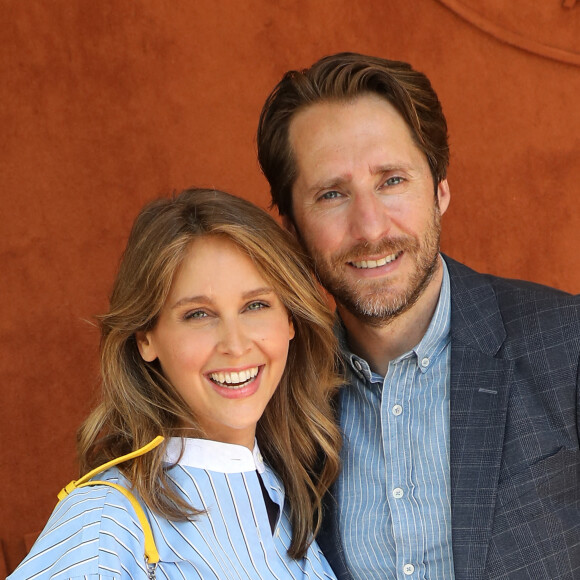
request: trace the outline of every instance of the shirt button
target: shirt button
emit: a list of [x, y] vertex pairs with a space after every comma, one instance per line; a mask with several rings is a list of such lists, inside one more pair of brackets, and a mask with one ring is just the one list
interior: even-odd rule
[[403, 567], [403, 571], [405, 575], [412, 575], [415, 569], [414, 565], [410, 564], [405, 564]]
[[397, 404], [392, 407], [392, 413], [396, 416], [398, 416], [402, 414], [403, 410], [402, 406]]
[[354, 363], [354, 367], [359, 371], [361, 371], [362, 367], [361, 363], [357, 360], [355, 360]]
[[421, 360], [421, 366], [425, 368], [429, 366], [430, 360], [429, 358], [425, 357]]
[[404, 495], [404, 493], [402, 489], [400, 488], [395, 488], [392, 493], [394, 498], [397, 499], [399, 499], [403, 497]]

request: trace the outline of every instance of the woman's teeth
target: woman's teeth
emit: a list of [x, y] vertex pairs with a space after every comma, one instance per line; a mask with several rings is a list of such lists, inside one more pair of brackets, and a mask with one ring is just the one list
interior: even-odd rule
[[214, 382], [220, 386], [233, 389], [241, 388], [250, 382], [258, 375], [259, 367], [255, 367], [237, 372], [217, 372], [209, 374], [209, 378]]

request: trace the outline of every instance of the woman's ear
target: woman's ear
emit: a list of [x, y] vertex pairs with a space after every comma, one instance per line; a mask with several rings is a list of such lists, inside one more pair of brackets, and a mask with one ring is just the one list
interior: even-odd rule
[[144, 361], [149, 362], [153, 362], [157, 357], [157, 353], [152, 341], [152, 338], [149, 332], [137, 331], [135, 334], [137, 344], [140, 354]]
[[295, 329], [292, 316], [293, 315], [289, 314], [289, 339], [292, 340], [295, 336]]

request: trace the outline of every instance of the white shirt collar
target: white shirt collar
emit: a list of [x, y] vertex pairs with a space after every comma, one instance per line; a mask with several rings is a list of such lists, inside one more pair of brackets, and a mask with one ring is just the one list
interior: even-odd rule
[[[260, 474], [266, 470], [256, 441], [252, 452], [244, 446], [201, 439], [172, 437], [169, 441], [166, 450], [165, 461], [171, 464], [177, 464], [224, 473], [237, 473], [257, 470]], [[183, 454], [180, 458], [183, 443]]]

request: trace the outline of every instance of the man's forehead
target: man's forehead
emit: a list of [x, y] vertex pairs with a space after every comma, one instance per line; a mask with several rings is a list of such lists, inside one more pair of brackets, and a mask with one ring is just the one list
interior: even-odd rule
[[296, 119], [318, 113], [324, 111], [334, 112], [339, 111], [345, 112], [349, 109], [354, 109], [358, 105], [362, 103], [373, 103], [389, 110], [403, 120], [403, 118], [399, 111], [391, 102], [387, 97], [374, 92], [364, 92], [359, 94], [347, 97], [340, 97], [322, 98], [317, 101], [303, 105], [293, 113], [290, 123], [290, 128], [292, 127]]
[[296, 154], [296, 143], [298, 139], [313, 143], [320, 140], [325, 136], [331, 140], [333, 134], [359, 126], [363, 123], [368, 122], [370, 127], [380, 124], [384, 127], [391, 125], [400, 127], [412, 137], [411, 129], [400, 113], [387, 99], [375, 94], [368, 93], [349, 100], [324, 100], [304, 106], [295, 113], [290, 121], [288, 134], [289, 144], [294, 154]]
[[319, 186], [332, 185], [336, 181], [348, 181], [349, 175], [355, 166], [364, 165], [367, 172], [376, 174], [398, 169], [411, 170], [417, 155], [424, 156], [415, 143], [410, 129], [401, 116], [388, 101], [380, 97], [368, 96], [347, 102], [325, 102], [313, 104], [299, 112], [292, 121], [289, 133], [289, 143], [296, 165], [297, 172], [307, 170], [309, 178], [314, 178]]

